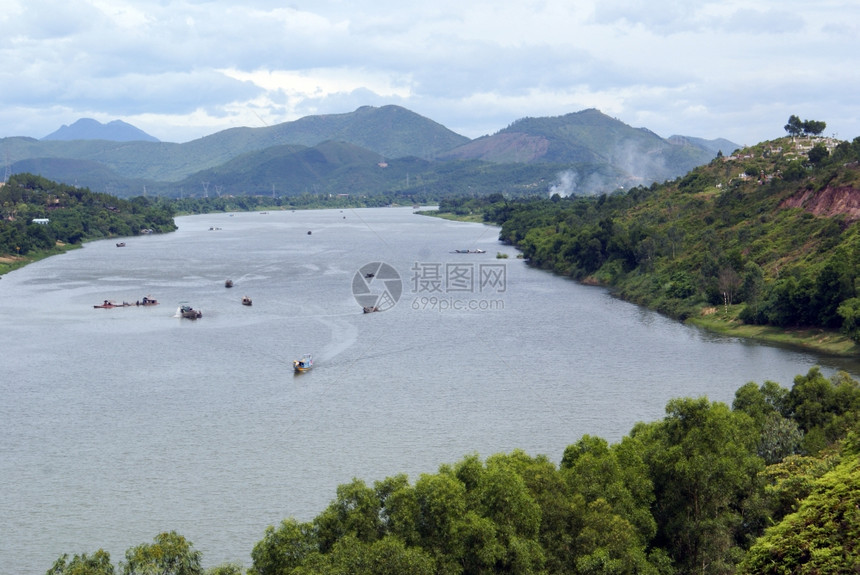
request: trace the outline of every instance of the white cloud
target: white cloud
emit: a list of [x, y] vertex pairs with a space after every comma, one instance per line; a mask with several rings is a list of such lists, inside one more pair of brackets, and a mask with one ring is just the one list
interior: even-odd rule
[[797, 0], [719, 1], [656, 0], [648, 4], [630, 0], [533, 0], [506, 2], [441, 0], [421, 4], [398, 1], [281, 0], [74, 0], [60, 4], [46, 0], [9, 0], [0, 16], [4, 33], [0, 38], [0, 136], [42, 136], [81, 117], [125, 120], [164, 140], [186, 141], [229, 127], [278, 123], [311, 114], [349, 112], [362, 105], [399, 104], [472, 138], [497, 131], [523, 116], [561, 115], [593, 106], [630, 124], [645, 127], [665, 136], [677, 133], [749, 143], [779, 136], [789, 115], [820, 119], [846, 139], [860, 134], [856, 43], [860, 6], [847, 0], [825, 0], [812, 4]]

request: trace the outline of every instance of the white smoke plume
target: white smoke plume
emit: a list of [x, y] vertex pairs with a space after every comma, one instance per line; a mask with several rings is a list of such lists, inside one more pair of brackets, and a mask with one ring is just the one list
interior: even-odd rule
[[576, 172], [572, 170], [566, 170], [557, 174], [556, 180], [549, 188], [549, 196], [551, 197], [557, 194], [562, 197], [567, 197], [574, 193], [577, 187], [578, 176]]

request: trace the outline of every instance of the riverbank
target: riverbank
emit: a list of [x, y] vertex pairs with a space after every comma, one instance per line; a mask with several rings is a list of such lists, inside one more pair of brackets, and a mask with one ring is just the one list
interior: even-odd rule
[[[727, 336], [755, 340], [838, 357], [860, 357], [860, 346], [850, 338], [837, 331], [818, 328], [794, 328], [788, 329], [771, 326], [751, 325], [743, 323], [737, 316], [744, 306], [736, 305], [727, 308], [706, 307], [700, 308], [700, 314], [686, 319], [684, 323]], [[427, 211], [422, 214], [454, 221], [473, 222], [483, 222], [481, 214], [460, 215]], [[581, 283], [589, 285], [598, 285], [611, 290], [612, 286], [603, 284], [592, 277], [587, 277]]]
[[71, 245], [58, 243], [58, 245], [50, 250], [44, 250], [30, 253], [26, 256], [10, 255], [11, 254], [0, 255], [0, 277], [10, 272], [30, 264], [55, 255], [59, 255], [73, 249], [79, 249], [81, 245]]
[[794, 328], [788, 329], [769, 326], [744, 324], [737, 316], [743, 306], [729, 306], [729, 310], [714, 308], [703, 308], [700, 316], [686, 319], [686, 323], [720, 334], [768, 342], [840, 357], [855, 357], [860, 355], [860, 346], [850, 338], [840, 332], [818, 328]]

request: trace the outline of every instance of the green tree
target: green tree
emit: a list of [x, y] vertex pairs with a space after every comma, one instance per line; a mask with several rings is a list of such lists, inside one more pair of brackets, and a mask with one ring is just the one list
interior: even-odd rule
[[860, 568], [860, 465], [860, 459], [855, 455], [843, 460], [836, 468], [817, 480], [811, 493], [800, 505], [798, 511], [787, 516], [777, 525], [770, 529], [752, 546], [740, 566], [739, 574], [787, 574], [856, 573]]
[[803, 132], [803, 123], [799, 117], [795, 115], [791, 115], [787, 123], [784, 127], [785, 131], [789, 134], [789, 136], [795, 137]]
[[829, 155], [829, 151], [824, 145], [819, 143], [814, 146], [807, 154], [808, 159], [810, 164], [817, 166], [821, 164]]
[[812, 135], [820, 135], [826, 128], [826, 122], [822, 121], [812, 120], [804, 120], [802, 123], [802, 129], [805, 134]]
[[249, 570], [249, 575], [282, 575], [303, 564], [308, 557], [318, 549], [314, 532], [311, 524], [298, 522], [294, 518], [283, 520], [276, 530], [273, 526], [267, 526], [263, 539], [255, 544], [251, 553], [252, 561], [252, 566]]
[[123, 575], [203, 575], [203, 570], [201, 566], [201, 553], [193, 549], [192, 544], [174, 531], [158, 534], [152, 544], [142, 544], [126, 551], [123, 567]]
[[654, 483], [656, 499], [655, 512], [658, 528], [656, 543], [667, 550], [682, 572], [729, 573], [738, 559], [735, 545], [743, 526], [742, 504], [754, 492], [756, 474], [763, 467], [761, 459], [755, 455], [757, 435], [753, 420], [744, 413], [730, 411], [725, 404], [708, 402], [707, 398], [691, 399], [675, 399], [668, 403], [664, 420], [655, 424], [637, 426], [632, 433], [646, 444], [646, 458]]
[[362, 541], [370, 543], [380, 538], [383, 534], [383, 525], [381, 519], [381, 504], [376, 492], [359, 479], [353, 479], [352, 483], [339, 485], [337, 489], [337, 498], [314, 521], [316, 531], [321, 552], [326, 552], [340, 538], [347, 534], [352, 534]]
[[93, 554], [89, 556], [85, 553], [80, 555], [74, 555], [70, 560], [67, 554], [62, 555], [46, 573], [46, 575], [114, 575], [114, 568], [111, 563], [109, 553], [100, 549]]

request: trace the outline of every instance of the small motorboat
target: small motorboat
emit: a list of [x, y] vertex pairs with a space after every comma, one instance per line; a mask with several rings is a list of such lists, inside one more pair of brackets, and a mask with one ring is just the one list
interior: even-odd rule
[[225, 288], [232, 288], [233, 286], [233, 282], [231, 279], [227, 279], [225, 282]]
[[124, 247], [126, 246], [125, 242], [118, 242], [117, 244], [116, 242], [116, 247]]
[[308, 353], [303, 355], [301, 359], [293, 361], [294, 371], [298, 373], [309, 371], [313, 366], [313, 362], [312, 355]]
[[193, 319], [197, 319], [202, 317], [202, 312], [193, 308], [189, 305], [181, 305], [179, 310], [182, 318]]
[[243, 296], [242, 301], [242, 305], [249, 306], [253, 305], [252, 304], [252, 301], [250, 297], [246, 296]]
[[137, 301], [136, 304], [138, 306], [148, 306], [157, 305], [158, 301], [148, 296], [144, 296], [141, 300]]

